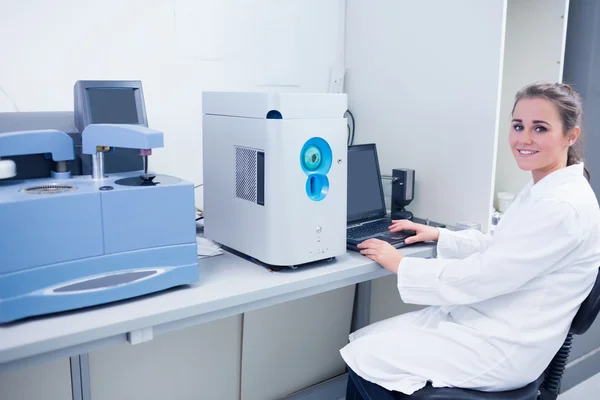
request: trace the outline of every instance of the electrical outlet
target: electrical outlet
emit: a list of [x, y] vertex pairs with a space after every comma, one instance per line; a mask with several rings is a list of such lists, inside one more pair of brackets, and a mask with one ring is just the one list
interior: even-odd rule
[[345, 67], [341, 64], [334, 64], [330, 69], [329, 90], [327, 90], [331, 93], [344, 93]]

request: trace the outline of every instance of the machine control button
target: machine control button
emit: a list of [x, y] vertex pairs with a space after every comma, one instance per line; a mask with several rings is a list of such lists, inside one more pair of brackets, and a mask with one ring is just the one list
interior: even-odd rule
[[322, 228], [319, 226], [317, 226], [316, 231], [317, 234], [320, 234], [322, 232]]
[[98, 189], [101, 191], [107, 191], [115, 189], [112, 187], [114, 186], [102, 186]]

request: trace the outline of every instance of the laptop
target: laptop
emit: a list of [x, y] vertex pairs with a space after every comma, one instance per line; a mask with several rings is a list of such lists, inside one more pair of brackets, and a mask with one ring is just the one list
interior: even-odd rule
[[415, 231], [390, 232], [388, 228], [392, 223], [386, 211], [376, 146], [374, 143], [348, 146], [347, 183], [347, 249], [358, 251], [357, 245], [367, 239], [374, 238], [386, 241], [396, 248], [406, 246], [404, 240], [408, 237], [414, 235]]

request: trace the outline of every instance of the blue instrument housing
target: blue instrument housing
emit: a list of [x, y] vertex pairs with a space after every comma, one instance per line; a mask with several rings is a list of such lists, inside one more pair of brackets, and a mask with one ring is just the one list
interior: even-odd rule
[[199, 278], [197, 255], [193, 184], [176, 178], [158, 175], [156, 186], [132, 186], [122, 185], [116, 182], [127, 178], [136, 179], [141, 172], [113, 174], [99, 182], [84, 176], [61, 180], [51, 179], [0, 182], [0, 293], [0, 324], [30, 316], [73, 309], [125, 299], [180, 285], [196, 283]]
[[[7, 125], [0, 124], [0, 157], [16, 157], [17, 176], [0, 182], [0, 324], [28, 317], [82, 308], [135, 297], [182, 285], [193, 284], [199, 280], [195, 218], [194, 185], [175, 177], [150, 174], [143, 170], [152, 149], [163, 147], [163, 133], [148, 127], [141, 81], [78, 81], [74, 86], [75, 106], [74, 114], [50, 113], [10, 113], [1, 118]], [[85, 165], [91, 166], [92, 176], [82, 173]], [[52, 160], [49, 167], [39, 161]], [[55, 129], [57, 125], [65, 126], [63, 130]]]

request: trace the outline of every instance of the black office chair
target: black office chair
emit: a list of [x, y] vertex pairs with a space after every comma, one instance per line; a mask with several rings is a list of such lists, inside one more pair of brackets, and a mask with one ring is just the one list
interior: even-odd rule
[[485, 392], [454, 388], [434, 388], [429, 384], [409, 397], [398, 393], [390, 394], [389, 400], [397, 400], [401, 399], [412, 400], [556, 400], [560, 390], [561, 381], [568, 359], [574, 335], [582, 335], [587, 331], [596, 318], [600, 310], [600, 272], [591, 292], [581, 306], [573, 320], [570, 330], [563, 344], [541, 377], [537, 380], [522, 388], [514, 390], [501, 392]]

